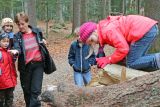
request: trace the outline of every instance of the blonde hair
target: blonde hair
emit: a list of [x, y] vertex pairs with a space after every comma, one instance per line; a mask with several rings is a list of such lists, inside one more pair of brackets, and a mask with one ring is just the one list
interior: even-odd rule
[[19, 12], [21, 13], [17, 13], [15, 17], [15, 20], [14, 20], [16, 24], [18, 24], [20, 20], [24, 20], [25, 22], [29, 22], [29, 20], [28, 15], [23, 12]]
[[94, 53], [94, 49], [93, 46], [90, 46], [89, 50], [89, 54], [85, 57], [86, 61], [89, 57], [90, 59], [90, 56]]
[[12, 25], [13, 28], [14, 23], [13, 25], [13, 20], [11, 18], [5, 17], [7, 18], [3, 18], [2, 21], [1, 26], [4, 27], [4, 26], [10, 24], [8, 25]]
[[78, 28], [75, 28], [74, 33], [75, 36], [79, 36], [80, 27], [76, 27]]

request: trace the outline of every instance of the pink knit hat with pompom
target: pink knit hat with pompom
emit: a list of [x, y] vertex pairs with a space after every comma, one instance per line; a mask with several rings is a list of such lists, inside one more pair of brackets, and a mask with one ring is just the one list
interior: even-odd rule
[[97, 26], [97, 24], [93, 22], [87, 22], [83, 24], [80, 26], [80, 33], [79, 31], [80, 36], [80, 40], [85, 43], [88, 38], [89, 38], [93, 31], [94, 32], [96, 30]]

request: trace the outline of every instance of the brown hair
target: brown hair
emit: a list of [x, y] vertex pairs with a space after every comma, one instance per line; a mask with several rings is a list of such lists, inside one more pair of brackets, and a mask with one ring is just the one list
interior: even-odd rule
[[17, 13], [14, 20], [16, 24], [19, 23], [19, 20], [24, 20], [26, 22], [30, 21], [29, 20], [28, 15], [23, 12], [19, 12], [21, 13]]

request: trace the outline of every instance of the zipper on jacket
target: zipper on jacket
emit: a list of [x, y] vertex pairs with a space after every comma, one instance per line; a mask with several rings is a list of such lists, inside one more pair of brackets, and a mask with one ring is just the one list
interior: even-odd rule
[[82, 49], [83, 45], [80, 50], [81, 62], [81, 73], [82, 71]]
[[[10, 62], [9, 63], [10, 73], [9, 74], [11, 78], [13, 86], [14, 86], [14, 81], [12, 77], [12, 70], [13, 68]], [[7, 57], [9, 61], [10, 59], [9, 54], [7, 52]]]

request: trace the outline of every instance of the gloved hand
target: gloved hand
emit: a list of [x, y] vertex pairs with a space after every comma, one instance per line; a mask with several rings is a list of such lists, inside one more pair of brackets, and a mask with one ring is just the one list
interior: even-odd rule
[[96, 58], [96, 60], [98, 67], [103, 68], [108, 64], [110, 64], [110, 61], [108, 57], [99, 57], [101, 58]]
[[9, 50], [7, 51], [14, 55], [17, 55], [19, 53], [18, 50], [16, 50], [12, 49], [14, 50]]

